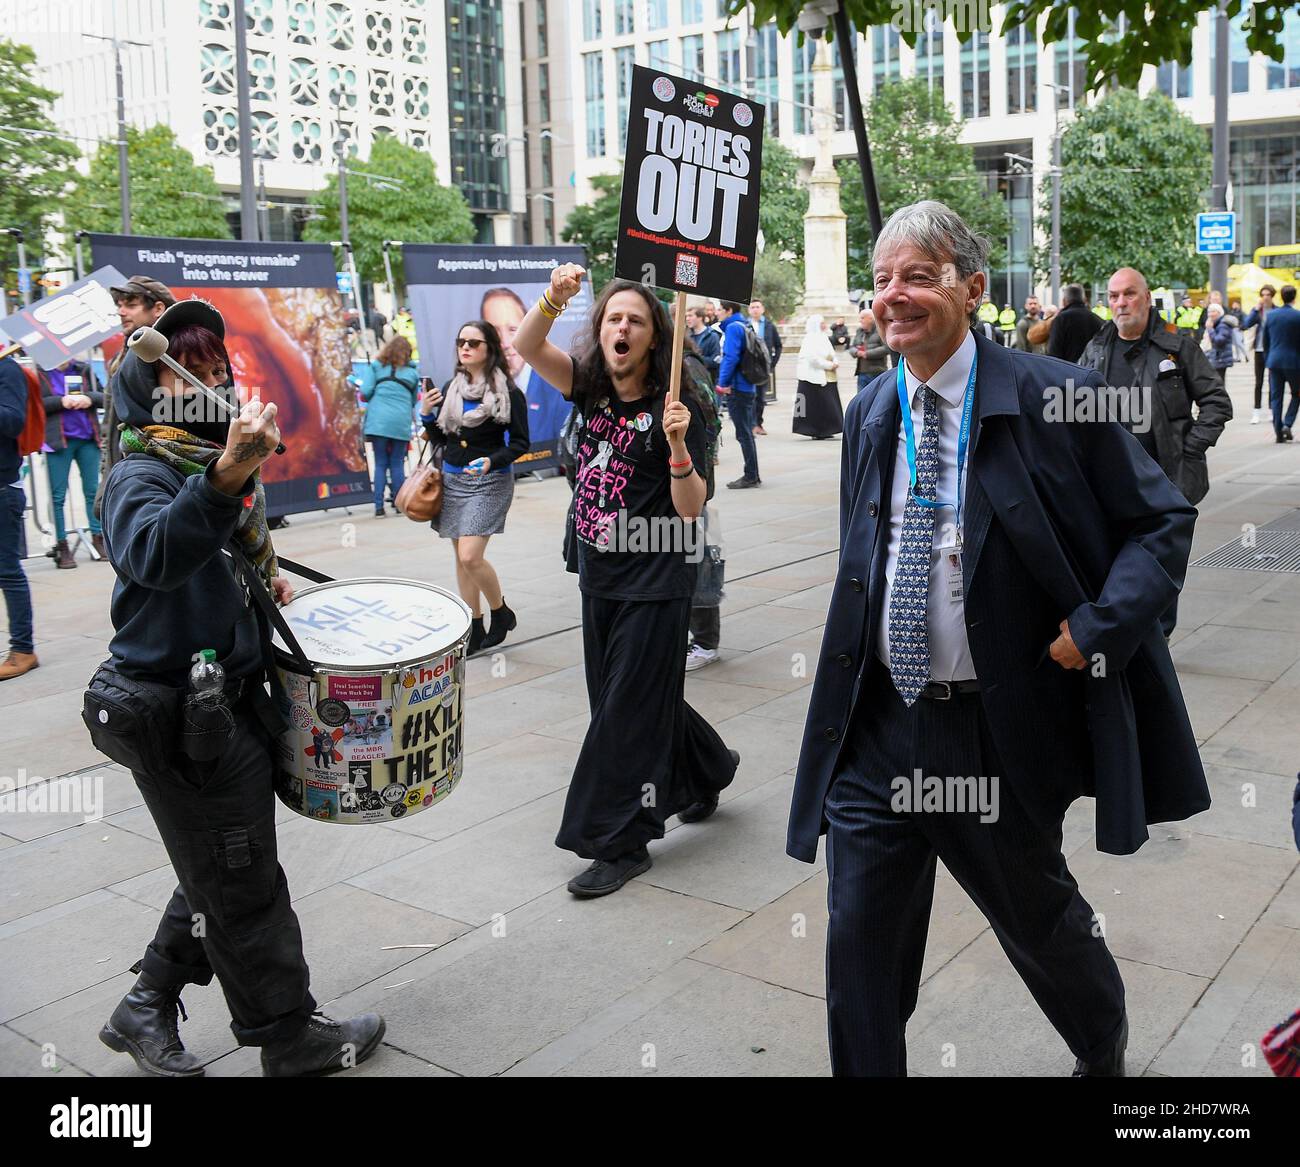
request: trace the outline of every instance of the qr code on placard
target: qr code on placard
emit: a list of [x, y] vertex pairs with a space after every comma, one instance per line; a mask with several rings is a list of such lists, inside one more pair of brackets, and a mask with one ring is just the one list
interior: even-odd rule
[[695, 288], [698, 284], [699, 264], [699, 257], [691, 254], [678, 253], [676, 257], [675, 270], [675, 285]]

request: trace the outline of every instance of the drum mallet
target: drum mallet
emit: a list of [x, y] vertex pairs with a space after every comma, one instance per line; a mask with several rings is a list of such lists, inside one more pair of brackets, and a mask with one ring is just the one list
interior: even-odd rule
[[[145, 326], [135, 330], [127, 341], [127, 347], [146, 363], [161, 363], [224, 410], [231, 417], [238, 416], [239, 409], [200, 380], [167, 354], [168, 340], [163, 334], [153, 328]], [[281, 443], [276, 447], [275, 454], [280, 455], [285, 453], [285, 445]]]

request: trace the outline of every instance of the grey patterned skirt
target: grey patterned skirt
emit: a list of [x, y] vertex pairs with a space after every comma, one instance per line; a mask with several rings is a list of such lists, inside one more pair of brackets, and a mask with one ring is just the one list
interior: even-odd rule
[[507, 468], [480, 476], [463, 473], [443, 473], [443, 500], [440, 514], [431, 524], [442, 538], [458, 538], [464, 536], [485, 536], [502, 533], [514, 493], [513, 469]]

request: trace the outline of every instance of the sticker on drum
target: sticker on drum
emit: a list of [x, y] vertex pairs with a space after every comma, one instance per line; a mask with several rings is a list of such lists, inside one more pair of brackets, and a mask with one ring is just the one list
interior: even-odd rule
[[390, 812], [392, 818], [399, 818], [406, 814], [407, 808], [404, 803], [399, 803], [391, 807]]
[[321, 720], [331, 727], [340, 727], [348, 720], [350, 713], [348, 705], [343, 701], [333, 698], [324, 698], [316, 704], [316, 711]]
[[347, 826], [388, 821], [397, 814], [416, 814], [435, 804], [455, 787], [462, 770], [465, 661], [472, 612], [457, 596], [420, 581], [366, 579], [330, 582], [303, 589], [281, 610], [313, 669], [306, 679], [282, 666], [279, 671], [284, 691], [298, 699], [282, 702], [287, 728], [279, 740], [280, 769], [300, 780], [297, 805], [281, 796], [298, 813]]

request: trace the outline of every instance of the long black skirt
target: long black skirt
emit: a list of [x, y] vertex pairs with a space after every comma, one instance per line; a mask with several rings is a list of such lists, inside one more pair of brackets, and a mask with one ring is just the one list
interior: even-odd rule
[[591, 710], [591, 722], [574, 771], [556, 844], [584, 858], [611, 860], [663, 836], [666, 819], [708, 794], [720, 791], [733, 781], [735, 766], [720, 735], [684, 699], [684, 668], [690, 610], [690, 598], [659, 601], [622, 601], [582, 595], [585, 670]]
[[818, 438], [823, 438], [841, 434], [843, 429], [843, 410], [836, 381], [823, 386], [800, 380], [797, 385], [792, 428], [795, 434]]

